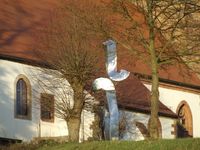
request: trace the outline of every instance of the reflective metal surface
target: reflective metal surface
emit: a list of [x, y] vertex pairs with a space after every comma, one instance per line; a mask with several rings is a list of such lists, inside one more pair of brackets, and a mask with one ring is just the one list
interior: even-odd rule
[[93, 83], [93, 88], [94, 90], [98, 90], [102, 89], [106, 91], [106, 95], [108, 104], [109, 113], [105, 113], [107, 112], [105, 111], [104, 121], [104, 125], [105, 131], [104, 129], [105, 134], [105, 138], [109, 140], [117, 140], [119, 137], [119, 130], [118, 132], [119, 124], [119, 114], [116, 97], [116, 94], [114, 86], [111, 80], [106, 78], [97, 78]]
[[98, 90], [102, 89], [106, 91], [106, 96], [108, 104], [108, 112], [106, 108], [105, 107], [104, 116], [104, 133], [105, 139], [110, 140], [118, 140], [119, 138], [119, 112], [117, 102], [116, 93], [114, 85], [111, 80], [116, 81], [120, 81], [125, 80], [129, 75], [131, 73], [125, 70], [119, 70], [121, 71], [117, 72], [117, 61], [116, 44], [114, 41], [110, 40], [109, 40], [103, 43], [106, 47], [106, 68], [108, 75], [110, 79], [106, 78], [101, 78], [103, 77], [96, 79], [93, 83], [93, 90]]
[[115, 89], [114, 85], [111, 80], [107, 78], [101, 78], [103, 77], [99, 78], [98, 78], [94, 80], [93, 85], [93, 90], [98, 90], [102, 89], [106, 91], [116, 90]]
[[129, 76], [130, 72], [129, 72], [125, 70], [119, 70], [121, 71], [117, 72], [117, 57], [116, 46], [116, 42], [113, 41], [113, 40], [109, 40], [103, 43], [106, 47], [106, 57], [107, 55], [106, 62], [106, 69], [108, 74], [111, 80], [112, 79], [114, 81], [121, 81], [125, 79]]

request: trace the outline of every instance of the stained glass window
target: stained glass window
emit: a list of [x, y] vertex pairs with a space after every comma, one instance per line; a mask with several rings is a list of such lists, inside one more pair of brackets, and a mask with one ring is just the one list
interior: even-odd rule
[[25, 116], [29, 115], [28, 114], [28, 106], [27, 91], [27, 86], [25, 81], [22, 78], [17, 81], [16, 90], [16, 115]]

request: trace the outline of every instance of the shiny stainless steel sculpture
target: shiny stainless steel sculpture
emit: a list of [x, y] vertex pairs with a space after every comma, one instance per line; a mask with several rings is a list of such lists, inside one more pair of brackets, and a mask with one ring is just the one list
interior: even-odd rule
[[110, 40], [107, 41], [102, 44], [106, 45], [107, 48], [106, 53], [107, 58], [106, 59], [106, 68], [108, 75], [110, 79], [106, 78], [100, 78], [96, 79], [93, 83], [93, 89], [96, 90], [102, 89], [106, 91], [106, 96], [108, 104], [109, 114], [106, 110], [105, 113], [104, 118], [105, 138], [111, 140], [115, 140], [119, 139], [119, 113], [117, 104], [116, 93], [114, 85], [111, 80], [116, 81], [121, 81], [125, 79], [129, 76], [130, 73], [128, 71], [124, 70], [120, 70], [120, 72], [117, 72], [117, 59], [116, 48], [116, 44], [114, 41]]
[[117, 59], [116, 46], [116, 42], [113, 41], [113, 40], [109, 40], [105, 42], [102, 44], [106, 45], [107, 48], [106, 53], [107, 58], [106, 65], [106, 69], [109, 76], [111, 80], [116, 81], [121, 81], [125, 79], [129, 76], [130, 72], [129, 72], [125, 70], [120, 70], [120, 72], [117, 72]]
[[108, 104], [108, 106], [109, 114], [106, 110], [105, 113], [104, 118], [105, 138], [109, 140], [117, 140], [119, 137], [119, 130], [118, 132], [119, 124], [119, 113], [116, 99], [116, 95], [115, 88], [111, 80], [107, 78], [97, 78], [93, 83], [93, 89], [95, 90], [99, 90], [101, 89], [106, 91], [106, 96]]

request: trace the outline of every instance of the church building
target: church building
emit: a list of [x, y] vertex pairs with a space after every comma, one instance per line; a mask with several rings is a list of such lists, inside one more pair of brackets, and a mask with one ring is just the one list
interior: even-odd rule
[[[33, 49], [35, 42], [32, 34], [48, 19], [49, 13], [56, 7], [57, 3], [51, 0], [44, 0], [36, 1], [32, 0], [26, 1], [24, 0], [10, 1], [1, 0], [0, 11], [0, 140], [5, 140], [7, 139], [25, 141], [30, 141], [36, 138], [49, 137], [64, 137], [68, 135], [68, 131], [66, 122], [55, 115], [54, 104], [59, 96], [51, 92], [40, 91], [38, 83], [34, 80], [32, 74], [37, 74], [37, 68], [42, 66], [45, 61], [38, 58]], [[200, 80], [195, 73], [189, 71], [186, 66], [176, 64], [159, 71], [159, 78], [160, 82], [159, 89], [160, 95], [159, 100], [159, 129], [161, 138], [172, 139], [180, 137], [200, 137], [200, 118], [198, 114], [200, 114]], [[120, 131], [120, 139], [125, 140], [141, 140], [145, 139], [148, 133], [147, 129], [149, 124], [150, 110], [151, 71], [141, 60], [131, 64], [132, 56], [129, 51], [121, 51], [118, 49], [117, 54], [118, 62], [118, 69], [124, 69], [130, 72], [129, 76], [125, 80], [118, 82], [115, 87], [118, 108], [120, 116], [120, 121], [124, 119], [125, 125]], [[94, 134], [91, 128], [94, 118], [94, 114], [84, 109], [82, 113], [80, 132], [80, 141], [86, 140]], [[45, 106], [44, 101], [48, 101], [51, 107], [47, 108]], [[102, 59], [105, 59], [102, 54]]]

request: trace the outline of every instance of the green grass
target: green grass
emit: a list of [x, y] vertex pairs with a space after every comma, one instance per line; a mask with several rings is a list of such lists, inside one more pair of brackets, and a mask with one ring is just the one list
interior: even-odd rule
[[[20, 148], [19, 144], [18, 147], [21, 150], [30, 150], [28, 149], [35, 150], [33, 149], [40, 150], [200, 150], [200, 139], [177, 139], [175, 140], [167, 140], [147, 141], [140, 141], [136, 142], [130, 141], [110, 141], [92, 142], [88, 142], [77, 144], [79, 143], [72, 143], [58, 144], [51, 142], [47, 142], [39, 145], [35, 145], [35, 147], [32, 145], [27, 145], [23, 147]], [[8, 149], [11, 150], [19, 150], [17, 149]]]

